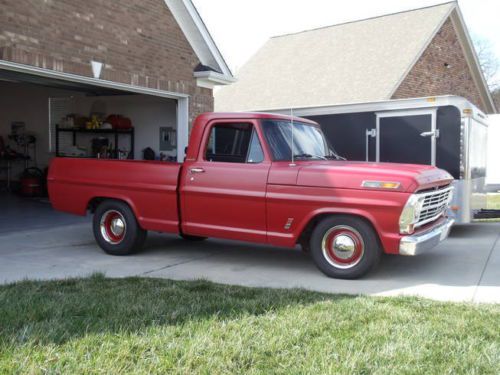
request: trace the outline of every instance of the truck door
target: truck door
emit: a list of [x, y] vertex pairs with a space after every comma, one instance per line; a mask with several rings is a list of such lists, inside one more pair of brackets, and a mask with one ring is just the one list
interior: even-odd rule
[[234, 238], [242, 240], [266, 242], [266, 204], [265, 200], [267, 180], [271, 161], [266, 160], [256, 124], [252, 120], [232, 121], [217, 121], [208, 125], [203, 137], [199, 155], [196, 161], [186, 163], [181, 192], [182, 202], [182, 231], [187, 234], [210, 237]]
[[436, 109], [426, 109], [424, 110], [410, 110], [404, 111], [382, 112], [377, 113], [376, 144], [376, 160], [379, 162], [387, 162], [404, 163], [436, 165], [436, 139], [439, 134], [436, 128]]

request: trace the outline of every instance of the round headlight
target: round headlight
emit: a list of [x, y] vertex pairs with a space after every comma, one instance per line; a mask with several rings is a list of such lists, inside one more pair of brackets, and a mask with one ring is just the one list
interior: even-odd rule
[[414, 231], [414, 225], [418, 222], [420, 214], [422, 210], [423, 203], [423, 199], [415, 195], [411, 195], [408, 200], [404, 207], [399, 220], [400, 233], [405, 234], [412, 234]]

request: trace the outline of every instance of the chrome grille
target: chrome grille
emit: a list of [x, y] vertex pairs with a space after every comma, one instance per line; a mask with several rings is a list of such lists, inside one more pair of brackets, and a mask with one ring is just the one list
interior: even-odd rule
[[450, 196], [452, 193], [452, 187], [448, 186], [448, 187], [432, 191], [421, 193], [415, 194], [421, 199], [423, 199], [422, 209], [420, 213], [419, 218], [415, 226], [419, 227], [426, 224], [436, 220], [447, 210]]

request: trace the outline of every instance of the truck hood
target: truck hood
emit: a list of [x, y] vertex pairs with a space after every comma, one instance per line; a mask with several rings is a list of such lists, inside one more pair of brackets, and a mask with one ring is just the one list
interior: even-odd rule
[[310, 162], [297, 163], [299, 167], [297, 178], [297, 185], [302, 186], [328, 187], [335, 188], [358, 189], [367, 190], [362, 185], [363, 181], [381, 181], [400, 182], [400, 187], [394, 191], [409, 192], [439, 186], [451, 183], [453, 178], [448, 172], [429, 165], [360, 162], [348, 161], [316, 161]]

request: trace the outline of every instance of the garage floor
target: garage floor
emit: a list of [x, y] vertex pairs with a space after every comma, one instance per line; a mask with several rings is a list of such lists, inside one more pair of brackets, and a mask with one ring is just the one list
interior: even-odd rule
[[[329, 279], [318, 271], [307, 254], [298, 250], [278, 249], [267, 246], [220, 240], [210, 240], [200, 243], [191, 243], [171, 235], [150, 234], [144, 251], [137, 255], [125, 257], [115, 257], [104, 254], [95, 244], [89, 223], [60, 227], [51, 223], [52, 229], [20, 231], [0, 234], [0, 282], [10, 282], [25, 279], [50, 279], [81, 276], [87, 276], [96, 271], [102, 272], [111, 277], [138, 276], [188, 280], [204, 278], [215, 282], [251, 286], [285, 288], [297, 287], [326, 292], [356, 294], [387, 295], [417, 295], [438, 300], [476, 302], [500, 302], [500, 223], [485, 223], [453, 228], [450, 238], [429, 253], [418, 257], [385, 256], [378, 270], [363, 279], [350, 281]], [[48, 214], [47, 218], [54, 214], [43, 206]], [[21, 220], [16, 228], [24, 227]], [[71, 220], [83, 220], [79, 218], [64, 218]], [[62, 217], [52, 216], [58, 220]]]
[[52, 209], [48, 199], [38, 198], [24, 198], [14, 194], [4, 192], [0, 192], [0, 234], [10, 233], [14, 232], [23, 231], [30, 229], [45, 229], [87, 222], [89, 219], [57, 212]]

